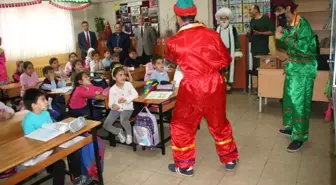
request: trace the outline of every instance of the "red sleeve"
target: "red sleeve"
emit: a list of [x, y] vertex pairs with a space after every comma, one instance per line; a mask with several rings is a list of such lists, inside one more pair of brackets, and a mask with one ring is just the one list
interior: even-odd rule
[[100, 87], [95, 86], [91, 84], [88, 86], [89, 90], [90, 91], [94, 91], [94, 93], [98, 92], [102, 93], [104, 89]]
[[216, 34], [215, 43], [216, 41], [217, 48], [217, 52], [219, 57], [219, 61], [221, 66], [221, 70], [224, 66], [225, 68], [229, 66], [232, 61], [232, 59], [228, 50], [225, 46], [219, 35], [220, 34]]
[[172, 45], [170, 38], [168, 41], [167, 39], [167, 42], [165, 50], [165, 59], [169, 61], [170, 62], [176, 63], [176, 59], [173, 46], [172, 47], [173, 43]]
[[90, 88], [91, 86], [92, 85], [88, 86], [88, 88], [81, 87], [77, 87], [76, 90], [76, 95], [80, 97], [91, 98], [91, 97], [95, 97], [96, 95], [96, 90], [95, 92], [94, 88]]

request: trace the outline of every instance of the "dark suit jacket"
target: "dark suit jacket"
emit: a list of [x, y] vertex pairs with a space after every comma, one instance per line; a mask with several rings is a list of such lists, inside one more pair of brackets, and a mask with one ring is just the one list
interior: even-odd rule
[[122, 32], [118, 35], [120, 35], [120, 39], [118, 43], [117, 40], [117, 35], [118, 34], [114, 33], [108, 37], [107, 43], [107, 47], [108, 47], [111, 53], [114, 53], [114, 48], [117, 47], [122, 48], [122, 52], [120, 53], [119, 54], [120, 62], [123, 63], [128, 55], [128, 50], [130, 47], [131, 41], [129, 35], [123, 32]]
[[[87, 50], [89, 49], [87, 45], [87, 42], [86, 37], [84, 32], [82, 32], [78, 34], [78, 44], [81, 51], [81, 56], [83, 60], [87, 55]], [[90, 44], [91, 48], [97, 49], [98, 44], [97, 40], [96, 35], [94, 32], [90, 31], [89, 30], [90, 40], [91, 43]]]

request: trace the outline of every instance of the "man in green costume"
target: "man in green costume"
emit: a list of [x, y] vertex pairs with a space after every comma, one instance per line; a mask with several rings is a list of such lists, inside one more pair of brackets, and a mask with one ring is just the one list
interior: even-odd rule
[[286, 20], [286, 22], [277, 28], [275, 37], [286, 45], [289, 58], [286, 62], [285, 69], [285, 75], [286, 73], [283, 100], [283, 119], [284, 129], [280, 129], [280, 133], [291, 137], [292, 142], [287, 149], [288, 152], [296, 152], [302, 147], [304, 142], [308, 140], [309, 130], [309, 120], [311, 115], [311, 111], [314, 81], [317, 74], [316, 45], [316, 41], [311, 26], [307, 20], [294, 12], [297, 7], [297, 5], [290, 0], [274, 0], [275, 9], [278, 16], [278, 20]]

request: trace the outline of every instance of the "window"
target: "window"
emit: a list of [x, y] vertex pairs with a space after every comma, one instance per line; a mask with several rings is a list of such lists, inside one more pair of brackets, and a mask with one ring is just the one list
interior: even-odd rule
[[73, 23], [72, 12], [67, 10], [63, 10], [50, 5], [47, 3], [42, 3], [37, 5], [17, 8], [5, 8], [0, 10], [0, 37], [2, 37], [2, 47], [5, 49], [7, 60], [17, 60], [59, 54], [74, 52], [76, 49], [74, 32], [73, 27]]

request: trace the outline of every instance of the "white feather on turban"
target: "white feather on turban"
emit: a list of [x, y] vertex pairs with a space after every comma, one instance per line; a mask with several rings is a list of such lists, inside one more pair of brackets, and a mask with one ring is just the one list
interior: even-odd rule
[[218, 10], [217, 11], [215, 15], [217, 21], [218, 20], [219, 22], [220, 18], [221, 17], [227, 17], [229, 21], [232, 21], [233, 17], [234, 19], [232, 11], [228, 8], [226, 7], [224, 7]]

